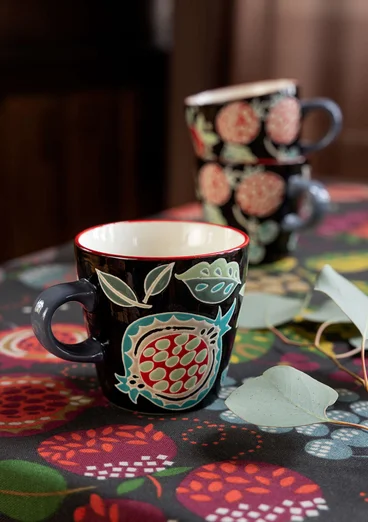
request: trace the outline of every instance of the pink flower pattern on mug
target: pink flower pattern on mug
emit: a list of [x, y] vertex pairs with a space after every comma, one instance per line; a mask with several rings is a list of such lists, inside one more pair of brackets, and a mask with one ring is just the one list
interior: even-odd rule
[[295, 97], [286, 97], [277, 102], [270, 110], [266, 122], [266, 130], [267, 134], [273, 142], [280, 144], [288, 145], [295, 141], [298, 135], [300, 128], [300, 122], [301, 114], [299, 102]]
[[231, 143], [244, 144], [248, 144], [256, 138], [260, 129], [260, 119], [256, 112], [251, 105], [245, 102], [233, 102], [223, 107], [217, 115], [216, 124], [217, 131], [223, 140]]
[[251, 216], [264, 217], [271, 215], [281, 206], [285, 192], [285, 182], [282, 177], [275, 173], [266, 171], [265, 172], [252, 174], [244, 178], [238, 186], [236, 191], [235, 198], [237, 203], [243, 212]]
[[199, 172], [199, 190], [202, 198], [207, 202], [216, 205], [223, 205], [230, 199], [231, 193], [231, 188], [223, 170], [217, 163], [208, 163], [201, 168]]

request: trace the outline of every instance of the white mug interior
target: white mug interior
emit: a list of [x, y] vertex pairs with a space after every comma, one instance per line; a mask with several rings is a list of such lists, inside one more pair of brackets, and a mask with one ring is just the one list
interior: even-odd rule
[[248, 98], [257, 97], [279, 92], [285, 92], [291, 96], [295, 96], [297, 89], [297, 81], [293, 79], [279, 79], [275, 80], [270, 80], [248, 83], [220, 88], [206, 91], [194, 95], [188, 96], [185, 100], [186, 106], [198, 106], [222, 104], [227, 102], [247, 99]]
[[247, 245], [249, 240], [247, 235], [242, 231], [229, 227], [206, 223], [183, 221], [156, 221], [129, 221], [112, 223], [91, 228], [80, 233], [76, 238], [75, 242], [78, 247], [93, 253], [117, 257], [141, 259], [143, 258], [156, 259], [164, 258], [169, 259], [205, 257], [237, 250]]

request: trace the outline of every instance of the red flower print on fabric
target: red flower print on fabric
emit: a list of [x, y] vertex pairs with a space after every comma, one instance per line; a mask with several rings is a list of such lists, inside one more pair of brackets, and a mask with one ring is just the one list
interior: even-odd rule
[[0, 437], [23, 436], [37, 434], [58, 427], [74, 417], [95, 400], [91, 394], [87, 397], [82, 395], [81, 391], [66, 379], [62, 379], [47, 375], [38, 375], [8, 374], [0, 378]]
[[228, 201], [231, 195], [231, 188], [223, 170], [217, 163], [208, 163], [201, 168], [199, 172], [199, 190], [202, 197], [206, 202], [216, 205], [223, 205]]
[[102, 499], [98, 494], [91, 494], [89, 504], [76, 508], [73, 517], [73, 522], [133, 522], [137, 521], [158, 522], [166, 522], [166, 516], [156, 507], [144, 502], [126, 499]]
[[276, 103], [270, 110], [265, 125], [267, 134], [274, 143], [288, 145], [295, 141], [298, 136], [300, 129], [300, 122], [301, 114], [299, 102], [296, 98], [291, 97], [287, 97]]
[[152, 423], [144, 427], [135, 425], [111, 425], [89, 430], [58, 434], [42, 442], [38, 449], [39, 455], [52, 464], [77, 474], [102, 480], [114, 478], [133, 478], [147, 475], [164, 470], [173, 465], [173, 459], [177, 452], [175, 444], [172, 439], [161, 431], [155, 431]]
[[224, 461], [208, 464], [196, 469], [188, 474], [176, 490], [178, 500], [190, 511], [210, 522], [222, 520], [226, 517], [232, 520], [277, 520], [277, 522], [288, 522], [298, 516], [301, 521], [305, 518], [318, 516], [320, 511], [328, 509], [319, 486], [309, 479], [298, 473], [282, 467], [264, 462], [240, 461]]
[[267, 172], [250, 174], [241, 181], [236, 190], [235, 199], [237, 203], [243, 212], [251, 216], [264, 217], [271, 215], [279, 208], [283, 201], [285, 190], [285, 181], [277, 173]]
[[247, 102], [233, 102], [223, 107], [219, 112], [216, 119], [216, 127], [219, 134], [223, 140], [230, 143], [243, 144], [248, 144], [256, 138], [260, 129], [260, 120], [254, 109]]
[[[1, 368], [7, 368], [17, 366], [21, 366], [25, 368], [30, 368], [34, 363], [63, 364], [66, 362], [56, 357], [43, 348], [35, 336], [31, 327], [27, 326], [24, 326], [0, 332], [0, 362]], [[82, 341], [86, 339], [86, 329], [82, 326], [74, 324], [55, 324], [53, 327], [53, 332], [57, 339], [65, 343], [74, 344]]]

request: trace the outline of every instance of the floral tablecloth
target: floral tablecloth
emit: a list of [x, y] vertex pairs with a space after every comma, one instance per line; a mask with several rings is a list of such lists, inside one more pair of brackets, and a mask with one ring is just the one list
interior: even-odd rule
[[[294, 429], [273, 429], [246, 424], [227, 409], [224, 400], [246, 378], [258, 375], [274, 364], [288, 364], [309, 373], [339, 390], [339, 398], [328, 414], [336, 419], [368, 424], [368, 395], [318, 351], [285, 345], [269, 331], [238, 331], [229, 376], [217, 400], [205, 410], [164, 417], [130, 414], [108, 405], [100, 394], [93, 366], [60, 361], [42, 349], [33, 335], [30, 325], [31, 304], [40, 291], [53, 283], [75, 279], [72, 245], [66, 245], [6, 264], [1, 272], [0, 307], [0, 520], [79, 522], [163, 522], [167, 521], [188, 522], [300, 522], [311, 519], [326, 522], [368, 521], [368, 433], [361, 430], [321, 424]], [[332, 213], [318, 229], [302, 236], [296, 254], [272, 266], [250, 269], [248, 289], [284, 294], [305, 294], [322, 265], [329, 263], [368, 293], [368, 188], [351, 185], [335, 185], [330, 188], [334, 203]], [[86, 336], [81, 311], [77, 305], [67, 304], [56, 313], [54, 334], [64, 342], [77, 342]], [[284, 334], [295, 340], [313, 335], [310, 324], [298, 323], [281, 328]], [[200, 208], [195, 204], [169, 212], [172, 218], [200, 218]], [[359, 359], [347, 363], [359, 373]], [[346, 341], [340, 339], [338, 349], [347, 349]]]

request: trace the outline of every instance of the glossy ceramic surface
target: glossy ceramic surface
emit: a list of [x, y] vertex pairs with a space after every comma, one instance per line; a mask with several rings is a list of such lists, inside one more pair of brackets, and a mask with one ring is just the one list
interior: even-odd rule
[[[235, 336], [235, 327], [242, 297], [241, 291], [246, 277], [248, 238], [245, 234], [234, 229], [202, 223], [152, 221], [119, 223], [91, 229], [76, 237], [75, 250], [79, 281], [51, 287], [40, 295], [33, 308], [32, 321], [36, 336], [50, 352], [65, 359], [96, 363], [97, 372], [103, 392], [110, 401], [123, 408], [153, 413], [159, 413], [189, 409], [213, 401], [226, 372]], [[51, 331], [51, 322], [54, 311], [61, 305], [70, 300], [80, 301], [84, 306], [90, 338], [79, 345], [66, 345], [56, 340]]]
[[[300, 100], [298, 84], [293, 80], [275, 80], [245, 84], [207, 91], [187, 97], [185, 101], [186, 111], [186, 119], [195, 153], [200, 159], [221, 161], [225, 163], [269, 164], [301, 161], [303, 156], [326, 147], [333, 141], [341, 129], [342, 117], [340, 109], [336, 103], [326, 98], [316, 98], [308, 100]], [[307, 143], [299, 141], [304, 117], [313, 110], [324, 110], [330, 117], [330, 126], [326, 134], [317, 142]]]
[[321, 183], [310, 180], [310, 168], [307, 163], [279, 165], [228, 165], [217, 162], [198, 160], [198, 167], [196, 173], [196, 190], [198, 199], [202, 202], [205, 221], [236, 227], [247, 232], [250, 238], [249, 262], [255, 264], [273, 262], [291, 253], [297, 247], [297, 233], [313, 226], [321, 221], [329, 208], [329, 194]]

